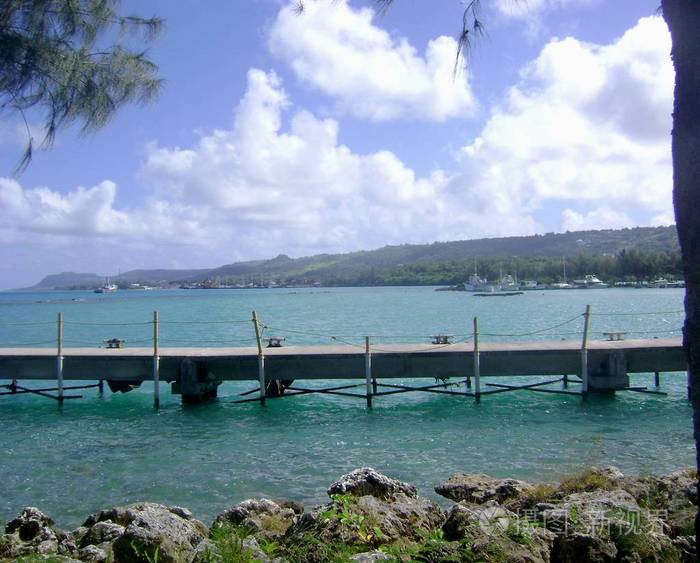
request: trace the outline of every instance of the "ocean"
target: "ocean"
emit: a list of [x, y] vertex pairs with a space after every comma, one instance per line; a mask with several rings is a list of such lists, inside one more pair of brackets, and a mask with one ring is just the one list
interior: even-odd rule
[[[26, 505], [38, 506], [65, 528], [77, 526], [92, 511], [141, 499], [186, 507], [207, 523], [223, 510], [244, 499], [261, 496], [299, 500], [311, 505], [326, 500], [325, 488], [340, 475], [363, 465], [417, 485], [420, 494], [439, 500], [431, 488], [458, 470], [541, 482], [559, 479], [591, 465], [614, 465], [629, 473], [663, 473], [694, 464], [694, 448], [685, 373], [661, 375], [661, 387], [667, 397], [619, 391], [615, 396], [592, 396], [585, 402], [573, 396], [517, 392], [484, 397], [479, 405], [473, 399], [417, 393], [375, 398], [372, 410], [361, 399], [312, 395], [268, 401], [266, 405], [232, 403], [253, 383], [224, 383], [216, 401], [200, 406], [184, 406], [162, 383], [160, 412], [153, 411], [150, 384], [130, 393], [99, 396], [95, 389], [84, 390], [82, 399], [67, 401], [61, 410], [53, 400], [30, 395], [0, 396], [0, 519], [10, 520]], [[361, 343], [368, 334], [374, 343], [428, 342], [431, 334], [453, 334], [458, 340], [469, 335], [475, 315], [479, 318], [483, 341], [580, 339], [584, 306], [591, 304], [591, 339], [602, 339], [604, 330], [628, 331], [627, 339], [680, 336], [684, 292], [680, 289], [616, 289], [536, 291], [505, 298], [478, 298], [464, 292], [438, 292], [428, 287], [121, 291], [106, 295], [89, 292], [0, 293], [0, 346], [50, 346], [55, 342], [57, 313], [63, 312], [65, 346], [98, 346], [107, 338], [125, 339], [127, 347], [149, 345], [153, 310], [160, 312], [162, 346], [253, 346], [252, 311], [256, 311], [269, 336], [285, 336], [285, 344]], [[633, 384], [653, 385], [653, 374], [632, 375]]]

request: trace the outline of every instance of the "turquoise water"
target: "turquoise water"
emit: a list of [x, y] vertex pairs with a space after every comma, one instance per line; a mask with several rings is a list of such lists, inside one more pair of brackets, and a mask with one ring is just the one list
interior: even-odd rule
[[[85, 398], [67, 402], [61, 412], [52, 400], [34, 396], [0, 396], [0, 519], [10, 519], [26, 505], [40, 506], [66, 528], [77, 525], [89, 512], [126, 501], [149, 500], [186, 506], [205, 522], [237, 501], [253, 496], [296, 499], [311, 504], [325, 500], [325, 487], [344, 472], [365, 464], [417, 485], [422, 494], [435, 497], [431, 488], [454, 471], [480, 472], [540, 481], [555, 479], [591, 464], [614, 464], [628, 472], [664, 472], [693, 464], [694, 452], [684, 374], [663, 374], [662, 387], [668, 397], [619, 392], [614, 398], [595, 396], [584, 403], [578, 397], [520, 392], [485, 397], [479, 405], [468, 399], [416, 393], [376, 399], [371, 411], [358, 399], [315, 395], [241, 405], [231, 403], [249, 384], [223, 384], [218, 402], [187, 409], [162, 385], [162, 410], [154, 414], [150, 385], [129, 394], [99, 397], [93, 389], [83, 392]], [[358, 344], [367, 333], [377, 343], [423, 341], [436, 332], [467, 336], [474, 316], [479, 316], [481, 329], [484, 340], [580, 339], [584, 305], [592, 305], [591, 337], [601, 339], [603, 330], [628, 330], [631, 337], [679, 336], [683, 290], [586, 290], [534, 292], [511, 298], [477, 298], [465, 293], [436, 292], [429, 288], [306, 289], [119, 292], [105, 295], [78, 292], [0, 293], [0, 346], [47, 343], [54, 339], [56, 313], [64, 312], [66, 345], [98, 346], [104, 338], [123, 337], [129, 346], [148, 345], [152, 310], [160, 311], [163, 345], [252, 345], [251, 311], [255, 309], [270, 334], [286, 336], [288, 343], [330, 343], [331, 337]], [[634, 382], [651, 384], [651, 375], [637, 375]], [[547, 328], [571, 320], [552, 331]]]

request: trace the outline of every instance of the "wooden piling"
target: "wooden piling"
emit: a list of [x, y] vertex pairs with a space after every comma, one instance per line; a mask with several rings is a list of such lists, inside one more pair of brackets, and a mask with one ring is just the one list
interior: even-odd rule
[[158, 411], [160, 404], [159, 368], [159, 315], [157, 311], [153, 311], [153, 362], [152, 367], [153, 373], [154, 395], [154, 408]]
[[474, 394], [476, 402], [479, 403], [481, 394], [480, 389], [480, 361], [479, 340], [478, 317], [474, 317], [473, 322], [473, 343], [474, 349], [473, 354], [474, 370]]
[[372, 372], [371, 353], [370, 346], [370, 337], [366, 335], [365, 340], [365, 365], [366, 387], [366, 399], [367, 407], [372, 408], [373, 383]]
[[564, 374], [562, 380], [562, 385], [564, 389], [568, 388], [569, 379], [568, 378], [568, 374]]
[[64, 401], [63, 359], [63, 313], [59, 311], [57, 319], [57, 345], [56, 370], [58, 404], [62, 405]]
[[590, 320], [590, 305], [586, 305], [584, 316], [584, 328], [581, 349], [581, 375], [582, 385], [581, 392], [584, 397], [588, 394], [588, 339]]
[[101, 398], [104, 394], [104, 380], [100, 379], [98, 383], [98, 387], [99, 395]]
[[17, 386], [18, 384], [17, 379], [12, 379], [11, 382], [10, 386], [10, 390], [13, 394], [16, 393], [17, 393]]
[[258, 353], [258, 367], [259, 389], [259, 396], [261, 404], [264, 405], [266, 398], [266, 387], [265, 374], [264, 355], [262, 346], [258, 319], [255, 310], [252, 313], [252, 320], [254, 327]]
[[655, 371], [654, 374], [654, 382], [656, 388], [660, 387], [660, 373], [657, 371]]

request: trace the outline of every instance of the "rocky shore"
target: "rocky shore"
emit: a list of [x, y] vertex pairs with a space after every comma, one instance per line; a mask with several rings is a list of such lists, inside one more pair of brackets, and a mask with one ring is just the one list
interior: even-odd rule
[[626, 476], [615, 468], [592, 469], [556, 484], [532, 484], [513, 479], [495, 479], [485, 475], [456, 474], [434, 488], [436, 492], [454, 502], [447, 510], [418, 495], [414, 486], [386, 476], [370, 468], [356, 469], [328, 487], [329, 503], [306, 510], [301, 503], [261, 498], [244, 501], [219, 514], [209, 528], [185, 509], [146, 502], [106, 509], [89, 516], [79, 528], [69, 532], [56, 529], [53, 520], [36, 508], [28, 507], [6, 525], [5, 534], [0, 536], [0, 561], [98, 562], [135, 563], [286, 562], [294, 563], [404, 561], [435, 562], [516, 562], [520, 563], [575, 562], [684, 562], [697, 561], [693, 524], [697, 505], [697, 478], [694, 470], [679, 471], [665, 476]]

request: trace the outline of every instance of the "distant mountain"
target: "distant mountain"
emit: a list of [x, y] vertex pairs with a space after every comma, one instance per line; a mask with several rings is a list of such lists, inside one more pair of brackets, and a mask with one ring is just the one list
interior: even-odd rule
[[[622, 250], [645, 254], [677, 253], [679, 249], [675, 227], [642, 227], [630, 229], [583, 231], [527, 236], [477, 239], [473, 240], [387, 246], [375, 250], [338, 254], [324, 254], [298, 258], [294, 258], [281, 254], [272, 259], [240, 262], [209, 269], [189, 270], [134, 270], [112, 277], [112, 281], [121, 285], [136, 283], [161, 286], [198, 283], [213, 280], [222, 280], [238, 283], [267, 283], [273, 280], [282, 283], [319, 283], [328, 285], [381, 283], [389, 279], [410, 283], [417, 270], [424, 268], [440, 269], [440, 264], [460, 265], [459, 276], [470, 269], [474, 259], [483, 260], [528, 258], [532, 261], [566, 257], [597, 256], [601, 257], [618, 255]], [[48, 276], [31, 289], [57, 289], [96, 287], [105, 282], [103, 278], [94, 274], [65, 273]], [[386, 272], [411, 274], [406, 278], [386, 276]]]

